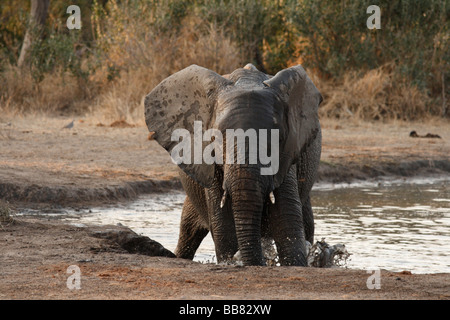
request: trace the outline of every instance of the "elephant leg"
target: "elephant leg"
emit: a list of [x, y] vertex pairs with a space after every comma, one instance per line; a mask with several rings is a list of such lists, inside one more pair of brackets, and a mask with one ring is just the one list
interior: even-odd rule
[[224, 225], [220, 226], [216, 225], [211, 231], [212, 236], [215, 246], [215, 250], [218, 263], [229, 261], [233, 258], [235, 254], [238, 250], [238, 246], [235, 229], [233, 223], [232, 227], [229, 225]]
[[301, 155], [300, 161], [298, 164], [297, 169], [298, 187], [300, 200], [303, 204], [302, 208], [303, 222], [304, 220], [305, 236], [306, 240], [313, 244], [314, 238], [314, 220], [310, 197], [311, 190], [317, 177], [317, 171], [319, 166], [321, 153], [321, 132], [320, 130], [316, 138], [311, 144]]
[[274, 190], [275, 200], [275, 204], [269, 204], [269, 226], [278, 251], [280, 264], [283, 265], [307, 266], [304, 227], [302, 212], [302, 205], [299, 197], [296, 171], [296, 167], [294, 164], [290, 169], [283, 183], [278, 189]]
[[314, 244], [314, 218], [311, 204], [310, 200], [310, 196], [308, 196], [306, 202], [303, 204], [302, 209], [303, 220], [305, 233], [305, 239], [312, 244]]
[[183, 207], [182, 211], [180, 227], [180, 232], [177, 246], [175, 251], [175, 255], [179, 258], [190, 259], [191, 261], [194, 257], [196, 251], [204, 238], [208, 233], [208, 229], [205, 227], [203, 225], [199, 215], [188, 196], [186, 198]]

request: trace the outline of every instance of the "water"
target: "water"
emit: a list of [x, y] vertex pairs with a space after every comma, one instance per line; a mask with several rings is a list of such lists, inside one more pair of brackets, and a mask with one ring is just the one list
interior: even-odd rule
[[422, 181], [412, 183], [400, 184], [390, 183], [374, 186], [364, 186], [335, 189], [325, 188], [313, 191], [313, 204], [316, 220], [316, 238], [323, 237], [330, 243], [344, 243], [352, 255], [348, 267], [364, 269], [376, 269], [381, 268], [394, 271], [408, 270], [417, 273], [427, 273], [450, 272], [450, 184], [446, 181], [430, 183]]
[[[427, 273], [450, 272], [450, 184], [448, 180], [418, 180], [407, 182], [390, 182], [342, 185], [319, 185], [313, 190], [312, 199], [316, 227], [315, 240], [323, 238], [330, 244], [343, 243], [352, 255], [347, 263], [347, 268], [370, 269], [380, 268], [395, 271], [409, 270], [414, 273]], [[66, 211], [65, 219], [74, 223], [115, 224], [120, 223], [163, 244], [166, 248], [173, 251], [177, 243], [181, 210], [185, 195], [181, 191], [168, 194], [158, 194], [148, 195], [132, 202], [78, 211]], [[214, 245], [209, 234], [197, 252], [195, 260], [215, 262]]]

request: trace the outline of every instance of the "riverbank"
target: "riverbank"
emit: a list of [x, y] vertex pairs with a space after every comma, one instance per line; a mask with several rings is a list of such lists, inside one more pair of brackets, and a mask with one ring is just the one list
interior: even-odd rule
[[[148, 139], [149, 134], [146, 127], [129, 125], [125, 122], [104, 124], [94, 119], [85, 118], [75, 119], [71, 129], [62, 129], [73, 119], [62, 118], [34, 117], [36, 118], [3, 119], [0, 124], [0, 198], [12, 203], [70, 205], [85, 205], [104, 202], [131, 200], [140, 194], [163, 191], [176, 188], [181, 189], [177, 174], [177, 167], [172, 163], [168, 153], [155, 141]], [[342, 183], [386, 177], [402, 178], [406, 177], [450, 175], [450, 127], [447, 122], [381, 124], [344, 122], [323, 120], [323, 147], [318, 182]], [[441, 138], [413, 138], [408, 135], [413, 130], [422, 135], [429, 133], [438, 134]]]
[[[380, 288], [376, 289], [374, 280], [368, 279], [372, 274], [362, 270], [338, 268], [332, 269], [293, 267], [246, 267], [205, 264], [179, 259], [158, 256], [152, 257], [141, 254], [131, 254], [119, 240], [108, 235], [114, 230], [129, 233], [125, 227], [112, 226], [94, 227], [64, 224], [40, 219], [21, 219], [0, 229], [0, 260], [2, 268], [0, 282], [0, 299], [235, 299], [239, 300], [254, 299], [275, 300], [282, 299], [450, 299], [449, 285], [450, 273], [430, 274], [412, 274], [408, 271], [400, 272], [380, 271]], [[67, 285], [67, 279], [74, 274], [68, 271], [68, 267], [74, 265], [79, 268], [80, 289], [70, 289]]]
[[[17, 216], [12, 219], [3, 219], [0, 228], [0, 299], [450, 299], [450, 274], [412, 274], [408, 271], [398, 273], [381, 270], [381, 289], [370, 289], [366, 283], [370, 275], [365, 270], [269, 267], [242, 267], [205, 264], [165, 257], [154, 257], [133, 253], [116, 238], [98, 235], [118, 228], [126, 235], [132, 232], [125, 227], [68, 225], [56, 219]], [[0, 199], [7, 202], [12, 211], [29, 207], [45, 209], [67, 206], [75, 207], [131, 200], [144, 193], [161, 192], [181, 187], [177, 179], [177, 172], [168, 155], [156, 142], [149, 139], [146, 127], [134, 127], [122, 122], [115, 125], [100, 123], [95, 119], [75, 119], [72, 129], [62, 129], [73, 119], [37, 117], [32, 119], [16, 119], [0, 120]], [[447, 123], [381, 124], [323, 121], [323, 152], [318, 181], [324, 183], [347, 183], [361, 180], [440, 176], [450, 176], [450, 129]], [[81, 290], [70, 290], [67, 286], [67, 267], [74, 265], [80, 268]], [[438, 134], [441, 138], [413, 138], [408, 135], [413, 130], [422, 135], [429, 133]]]

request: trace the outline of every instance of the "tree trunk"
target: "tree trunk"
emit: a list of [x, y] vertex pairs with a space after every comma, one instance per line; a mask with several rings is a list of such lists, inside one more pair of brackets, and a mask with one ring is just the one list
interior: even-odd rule
[[28, 28], [26, 32], [20, 54], [18, 61], [18, 66], [22, 67], [27, 64], [30, 49], [33, 41], [33, 37], [40, 36], [48, 14], [49, 0], [31, 0], [31, 8], [29, 24]]

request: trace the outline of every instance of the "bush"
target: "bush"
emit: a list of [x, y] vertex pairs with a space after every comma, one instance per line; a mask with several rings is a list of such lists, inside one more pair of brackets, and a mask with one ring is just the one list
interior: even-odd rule
[[[289, 1], [289, 20], [295, 27], [299, 35], [304, 40], [300, 45], [300, 57], [306, 66], [317, 71], [322, 77], [344, 81], [350, 70], [360, 75], [388, 64], [394, 65], [393, 71], [395, 75], [393, 85], [400, 81], [399, 88], [406, 85], [413, 87], [432, 98], [443, 99], [442, 92], [450, 80], [449, 27], [447, 19], [450, 13], [449, 1], [409, 0], [379, 1], [368, 0], [326, 1], [302, 0], [304, 1]], [[381, 8], [381, 30], [369, 30], [366, 26], [366, 21], [369, 16], [366, 12], [366, 8], [373, 3]], [[431, 108], [427, 110], [439, 115], [439, 108]], [[411, 111], [410, 116], [415, 116]]]
[[74, 76], [81, 79], [86, 80], [90, 72], [82, 67], [82, 52], [79, 37], [80, 33], [76, 30], [69, 32], [65, 32], [57, 30], [50, 30], [45, 38], [35, 37], [35, 40], [32, 44], [30, 52], [30, 71], [32, 76], [36, 83], [42, 82], [45, 74], [53, 73], [57, 70], [63, 74], [68, 71]]
[[231, 72], [239, 66], [239, 52], [236, 46], [225, 34], [223, 30], [211, 22], [195, 15], [176, 1], [170, 1], [166, 3], [167, 7], [163, 8], [156, 5], [156, 1], [135, 2], [125, 1], [121, 3], [111, 0], [105, 8], [96, 4], [93, 18], [95, 30], [96, 46], [95, 50], [97, 58], [101, 62], [95, 76], [98, 82], [102, 82], [102, 92], [97, 103], [92, 106], [92, 112], [108, 110], [108, 118], [115, 119], [119, 118], [128, 122], [143, 122], [143, 111], [141, 103], [142, 97], [161, 81], [170, 75], [192, 64], [197, 64], [224, 74]]
[[318, 81], [325, 99], [323, 104], [319, 110], [321, 116], [340, 119], [345, 118], [353, 118], [367, 120], [397, 119], [402, 120], [420, 119], [424, 120], [430, 114], [435, 114], [440, 110], [430, 110], [431, 103], [429, 98], [420, 90], [415, 86], [410, 85], [401, 81], [389, 65], [371, 70], [359, 76], [354, 72], [347, 72], [343, 77], [342, 81]]
[[[449, 99], [448, 85], [450, 81], [449, 26], [447, 20], [450, 8], [447, 0], [395, 0], [391, 1], [371, 0], [322, 1], [308, 0], [187, 0], [121, 0], [81, 0], [77, 2], [82, 12], [82, 30], [69, 30], [65, 27], [67, 2], [60, 0], [52, 0], [44, 38], [35, 42], [32, 47], [30, 68], [21, 71], [15, 67], [28, 20], [29, 1], [3, 0], [0, 5], [0, 107], [24, 111], [32, 108], [51, 112], [63, 110], [74, 112], [85, 111], [88, 104], [91, 111], [105, 110], [111, 117], [128, 118], [140, 117], [140, 99], [164, 78], [193, 63], [198, 64], [224, 74], [250, 62], [263, 71], [273, 74], [286, 67], [300, 62], [306, 67], [325, 97], [323, 115], [337, 117], [353, 116], [368, 119], [417, 119], [427, 115], [445, 114]], [[381, 8], [381, 30], [368, 30], [366, 8], [373, 3]], [[69, 86], [76, 95], [66, 93]]]

